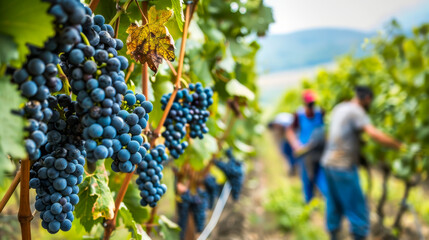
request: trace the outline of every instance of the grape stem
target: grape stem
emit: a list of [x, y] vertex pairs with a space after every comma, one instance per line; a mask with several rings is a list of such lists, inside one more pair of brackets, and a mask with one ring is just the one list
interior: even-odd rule
[[109, 25], [113, 25], [117, 19], [123, 12], [127, 10], [132, 0], [128, 0], [122, 5], [123, 6], [119, 8], [114, 16], [109, 23]]
[[[137, 0], [134, 0], [134, 1], [138, 8], [141, 14], [142, 18], [142, 21], [144, 18], [144, 21], [143, 22], [147, 24], [148, 22], [148, 20], [145, 15]], [[145, 0], [144, 2], [146, 2]]]
[[5, 206], [13, 193], [16, 189], [16, 188], [19, 183], [21, 179], [21, 170], [18, 170], [18, 171], [15, 176], [12, 182], [2, 199], [0, 203], [0, 213], [2, 212]]
[[166, 61], [168, 65], [174, 76], [177, 76], [177, 73], [174, 67], [170, 61]]
[[[87, 46], [91, 46], [88, 39], [87, 39], [86, 35], [82, 32], [81, 31], [80, 35], [82, 39]], [[93, 58], [91, 55], [90, 60], [91, 60], [95, 62], [94, 56]]]
[[21, 173], [20, 196], [20, 204], [18, 213], [18, 217], [21, 227], [22, 240], [31, 240], [31, 231], [30, 224], [33, 217], [30, 207], [29, 194], [30, 167], [31, 163], [29, 159], [25, 159], [21, 161]]
[[59, 76], [63, 83], [64, 88], [67, 95], [70, 95], [70, 90], [71, 86], [70, 85], [67, 77], [59, 64], [57, 64], [57, 67], [59, 72]]
[[131, 75], [134, 70], [135, 66], [135, 64], [133, 61], [130, 65], [130, 67], [128, 69], [127, 74], [125, 78], [125, 83], [127, 83]]

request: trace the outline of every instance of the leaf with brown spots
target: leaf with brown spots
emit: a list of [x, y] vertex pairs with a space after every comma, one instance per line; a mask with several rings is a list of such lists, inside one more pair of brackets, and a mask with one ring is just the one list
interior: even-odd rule
[[143, 63], [147, 62], [150, 69], [156, 73], [158, 70], [159, 64], [161, 64], [163, 58], [169, 61], [174, 61], [175, 57], [174, 50], [174, 41], [167, 29], [164, 25], [172, 15], [172, 12], [168, 10], [157, 10], [153, 5], [148, 12], [148, 22], [146, 25], [142, 26], [132, 23], [127, 30], [128, 35], [127, 42], [127, 52], [134, 60], [143, 64]]

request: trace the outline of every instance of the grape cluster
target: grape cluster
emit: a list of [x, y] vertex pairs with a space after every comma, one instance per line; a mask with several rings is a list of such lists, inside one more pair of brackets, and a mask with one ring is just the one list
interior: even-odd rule
[[244, 180], [244, 170], [241, 162], [240, 162], [233, 156], [232, 151], [231, 149], [230, 149], [226, 151], [226, 154], [229, 160], [228, 162], [215, 161], [215, 165], [221, 170], [223, 171], [231, 185], [231, 193], [234, 200], [238, 200], [239, 198], [242, 187]]
[[178, 215], [179, 219], [178, 224], [181, 229], [181, 239], [183, 239], [186, 231], [187, 224], [189, 212], [192, 212], [194, 219], [196, 230], [198, 232], [202, 232], [204, 228], [206, 219], [206, 213], [207, 205], [208, 199], [207, 201], [208, 196], [207, 192], [206, 192], [201, 189], [197, 189], [197, 193], [193, 195], [189, 190], [181, 195], [181, 199], [178, 203]]
[[[55, 27], [56, 35], [47, 40], [42, 49], [29, 45], [30, 53], [25, 64], [13, 73], [13, 82], [18, 84], [22, 95], [28, 99], [26, 106], [15, 112], [29, 120], [26, 130], [30, 133], [24, 144], [32, 162], [30, 186], [36, 190], [36, 209], [41, 212], [42, 226], [52, 234], [61, 230], [68, 231], [74, 218], [72, 212], [78, 201], [78, 184], [82, 182], [84, 169], [85, 157], [90, 163], [110, 156], [120, 160], [119, 152], [125, 148], [131, 154], [128, 163], [114, 162], [112, 169], [117, 171], [130, 172], [134, 169], [133, 163], [138, 164], [146, 154], [146, 148], [142, 147], [143, 141], [141, 131], [147, 124], [148, 114], [152, 109], [151, 103], [146, 101], [142, 95], [135, 95], [128, 91], [123, 72], [128, 66], [127, 59], [116, 52], [124, 47], [122, 41], [114, 38], [113, 28], [105, 22], [104, 17], [100, 15], [92, 16], [92, 11], [77, 0], [49, 0], [50, 4], [49, 13], [55, 17]], [[135, 120], [134, 115], [138, 116], [138, 124], [131, 124], [125, 115], [124, 111]], [[121, 142], [123, 133], [132, 138], [126, 145]], [[70, 86], [75, 101], [69, 96], [61, 93], [68, 92]], [[138, 143], [137, 152], [132, 147]], [[134, 96], [135, 104], [130, 104]]]
[[[82, 31], [87, 39], [87, 44], [79, 43], [73, 46], [69, 52], [61, 56], [63, 59], [62, 66], [65, 73], [69, 78], [72, 91], [77, 97], [79, 108], [84, 126], [83, 135], [87, 141], [85, 146], [88, 152], [88, 162], [93, 163], [100, 159], [104, 159], [108, 157], [112, 157], [114, 153], [120, 150], [121, 146], [115, 139], [120, 133], [128, 133], [124, 122], [117, 116], [121, 110], [121, 106], [124, 96], [128, 90], [124, 79], [125, 75], [123, 71], [128, 67], [128, 62], [126, 58], [117, 54], [117, 50], [122, 49], [123, 45], [122, 41], [114, 38], [114, 32], [112, 27], [105, 23], [104, 17], [97, 14], [94, 18], [87, 16], [82, 26]], [[133, 167], [127, 164], [121, 167], [121, 171], [126, 172], [130, 172]], [[69, 34], [76, 38], [81, 34], [72, 30]], [[116, 164], [117, 170], [119, 164]]]
[[152, 111], [152, 104], [146, 100], [143, 94], [135, 94], [130, 90], [128, 90], [125, 96], [123, 104], [124, 109], [119, 112], [117, 116], [113, 117], [112, 123], [118, 132], [117, 136], [113, 141], [113, 153], [112, 158], [114, 161], [111, 166], [113, 171], [129, 173], [135, 171], [135, 165], [140, 163], [147, 153], [148, 147], [144, 147], [143, 144], [144, 139], [141, 134], [143, 129], [146, 127], [149, 117], [148, 113]]
[[[190, 84], [188, 89], [179, 90], [176, 95], [170, 111], [164, 124], [165, 128], [166, 128], [162, 135], [165, 139], [165, 145], [169, 150], [172, 157], [176, 159], [180, 157], [180, 156], [188, 146], [188, 142], [183, 140], [187, 134], [186, 129], [186, 125], [189, 124], [190, 131], [189, 135], [192, 139], [198, 137], [202, 139], [203, 137], [203, 133], [207, 133], [208, 129], [205, 124], [210, 114], [207, 109], [213, 102], [212, 97], [214, 92], [209, 88], [203, 88], [201, 83], [194, 84]], [[172, 94], [170, 93], [164, 95], [161, 99], [162, 109], [164, 110]]]
[[205, 189], [208, 195], [208, 202], [207, 207], [210, 209], [212, 209], [214, 205], [214, 203], [219, 194], [220, 187], [217, 183], [215, 177], [214, 177], [211, 175], [207, 175], [204, 180], [204, 183]]
[[[166, 185], [161, 183], [163, 175], [162, 171], [165, 167], [161, 164], [168, 160], [168, 156], [165, 151], [165, 145], [159, 145], [150, 150], [150, 151], [138, 165], [137, 169], [138, 179], [135, 181], [138, 185], [140, 192], [141, 199], [140, 203], [142, 206], [146, 206], [155, 207], [160, 199], [165, 193], [167, 189]], [[143, 147], [149, 150], [150, 145], [144, 142]]]
[[50, 109], [52, 109], [52, 115], [47, 126], [47, 142], [42, 150], [42, 157], [34, 163], [30, 171], [30, 187], [36, 189], [36, 199], [35, 206], [36, 210], [40, 211], [40, 217], [42, 220], [42, 227], [48, 230], [49, 233], [55, 233], [61, 230], [66, 231], [70, 230], [72, 222], [74, 218], [73, 213], [74, 207], [79, 201], [78, 193], [80, 188], [77, 185], [81, 183], [83, 179], [84, 168], [86, 152], [83, 145], [83, 141], [81, 137], [82, 129], [78, 116], [76, 116], [75, 107], [77, 103], [72, 101], [69, 95], [60, 94], [56, 96], [49, 96], [48, 100]]

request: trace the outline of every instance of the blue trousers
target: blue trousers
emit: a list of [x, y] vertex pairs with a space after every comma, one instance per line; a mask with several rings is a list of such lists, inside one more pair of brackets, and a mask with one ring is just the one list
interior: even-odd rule
[[283, 141], [281, 147], [283, 153], [286, 157], [289, 163], [291, 168], [292, 168], [296, 165], [297, 161], [294, 156], [293, 153], [292, 147], [291, 146], [287, 141]]
[[351, 225], [351, 232], [356, 236], [366, 237], [369, 232], [370, 223], [369, 218], [369, 212], [363, 192], [360, 185], [357, 167], [351, 168], [353, 169], [343, 170], [326, 167], [324, 170], [328, 188], [327, 195], [327, 227], [330, 232], [338, 231], [340, 228], [341, 220], [343, 216], [347, 217]]
[[301, 157], [299, 160], [301, 165], [301, 179], [302, 179], [304, 195], [306, 203], [310, 202], [313, 197], [314, 197], [315, 193], [314, 194], [316, 185], [322, 194], [322, 195], [326, 196], [327, 190], [327, 185], [324, 172], [322, 168], [318, 162], [314, 164], [313, 175], [313, 179], [310, 179], [306, 168], [305, 169], [304, 161]]

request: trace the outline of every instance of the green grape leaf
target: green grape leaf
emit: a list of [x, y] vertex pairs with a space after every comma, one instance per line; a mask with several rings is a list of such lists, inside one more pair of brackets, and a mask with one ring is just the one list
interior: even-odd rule
[[182, 30], [183, 32], [184, 18], [182, 7], [183, 1], [181, 0], [170, 0], [172, 1], [172, 5], [176, 21], [178, 26], [181, 32]]
[[[29, 52], [26, 44], [36, 45], [34, 46], [42, 47], [47, 38], [54, 35], [55, 32], [53, 26], [54, 17], [47, 13], [50, 4], [46, 2], [29, 0], [22, 0], [18, 1], [3, 1], [0, 10], [0, 33], [11, 36], [18, 47], [19, 57], [19, 61], [13, 61], [12, 63], [15, 67], [19, 67], [25, 60], [25, 57]], [[5, 55], [4, 51], [10, 51], [6, 48], [0, 48], [2, 52], [0, 55]]]
[[161, 215], [159, 218], [160, 230], [160, 234], [163, 238], [164, 239], [175, 240], [179, 240], [180, 238], [180, 232], [181, 230], [179, 226], [175, 223], [169, 219], [164, 215]]
[[4, 76], [0, 78], [0, 103], [0, 110], [2, 114], [0, 114], [0, 164], [5, 167], [10, 161], [7, 156], [8, 155], [18, 159], [22, 159], [26, 157], [26, 152], [24, 146], [24, 135], [25, 119], [19, 116], [12, 114], [12, 110], [16, 110], [26, 101], [21, 97], [16, 85], [11, 84], [9, 76]]
[[76, 207], [76, 217], [80, 219], [81, 224], [84, 226], [85, 230], [89, 232], [95, 224], [99, 223], [103, 219], [112, 219], [114, 216], [114, 211], [115, 205], [113, 197], [111, 192], [108, 186], [108, 178], [106, 169], [103, 161], [98, 161], [96, 171], [92, 174], [85, 177], [80, 187], [79, 197], [82, 199], [79, 202]]
[[79, 197], [79, 201], [75, 209], [76, 218], [80, 219], [80, 224], [85, 228], [86, 232], [90, 232], [93, 227], [94, 226], [99, 223], [102, 223], [103, 219], [99, 218], [100, 219], [94, 219], [92, 215], [92, 210], [94, 205], [98, 198], [99, 197], [95, 195], [95, 191], [92, 187], [96, 179], [87, 176], [79, 186], [80, 188]]
[[242, 84], [237, 80], [236, 79], [232, 79], [232, 80], [228, 82], [226, 86], [226, 90], [231, 96], [235, 96], [244, 97], [251, 101], [253, 101], [255, 98], [255, 94], [248, 88]]
[[19, 54], [16, 43], [14, 42], [12, 37], [8, 36], [9, 35], [0, 34], [0, 64], [8, 64], [10, 61], [19, 59]]
[[130, 211], [122, 202], [119, 208], [118, 215], [119, 219], [121, 219], [126, 227], [132, 230], [133, 237], [138, 240], [149, 240], [151, 239], [147, 234], [141, 227], [141, 226], [136, 223], [131, 212]]

